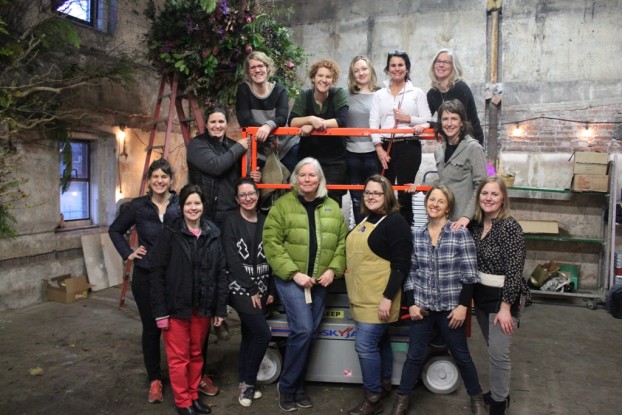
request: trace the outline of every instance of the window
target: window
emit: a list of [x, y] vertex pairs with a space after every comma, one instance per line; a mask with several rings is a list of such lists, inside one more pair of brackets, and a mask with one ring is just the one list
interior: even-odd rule
[[97, 0], [51, 0], [55, 10], [68, 16], [71, 18], [79, 21], [90, 26], [94, 26], [97, 16]]
[[[86, 220], [90, 220], [90, 165], [89, 161], [90, 157], [90, 146], [88, 142], [80, 141], [73, 141], [70, 143], [72, 154], [72, 170], [68, 190], [60, 195], [60, 208], [65, 221]], [[61, 158], [60, 165], [60, 178], [65, 169], [66, 165]]]

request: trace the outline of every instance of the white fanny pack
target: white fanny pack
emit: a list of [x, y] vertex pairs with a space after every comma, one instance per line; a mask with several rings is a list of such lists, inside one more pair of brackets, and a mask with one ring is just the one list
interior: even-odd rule
[[489, 274], [481, 272], [477, 272], [480, 279], [481, 284], [486, 286], [498, 288], [502, 288], [504, 284], [505, 276], [501, 275]]

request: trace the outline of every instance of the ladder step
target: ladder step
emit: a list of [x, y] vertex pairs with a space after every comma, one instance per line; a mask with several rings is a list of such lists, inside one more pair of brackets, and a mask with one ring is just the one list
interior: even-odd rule
[[[176, 99], [179, 100], [185, 99], [189, 96], [187, 95], [189, 94], [181, 92], [183, 93], [179, 93], [176, 95]], [[170, 93], [166, 93], [158, 97], [159, 100], [161, 100], [165, 98], [170, 98], [172, 94], [169, 92]]]
[[162, 149], [165, 147], [162, 145], [157, 145], [153, 146], [149, 147], [150, 146], [145, 147], [146, 152], [147, 151], [151, 151], [155, 149]]
[[167, 123], [168, 121], [168, 119], [166, 118], [161, 118], [161, 119], [154, 121], [152, 121], [152, 127], [154, 127], [161, 123]]
[[180, 123], [189, 123], [195, 121], [196, 118], [194, 117], [189, 117], [187, 118], [184, 119], [180, 120], [179, 119]]

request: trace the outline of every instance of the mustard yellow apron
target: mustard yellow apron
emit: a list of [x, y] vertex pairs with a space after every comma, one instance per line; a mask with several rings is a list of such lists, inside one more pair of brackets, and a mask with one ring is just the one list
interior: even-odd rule
[[[376, 324], [383, 323], [378, 316], [378, 308], [391, 273], [390, 262], [378, 256], [369, 248], [368, 241], [369, 236], [386, 216], [384, 216], [375, 224], [367, 222], [366, 218], [351, 231], [346, 240], [347, 269], [345, 275], [345, 280], [353, 318], [359, 322]], [[393, 298], [390, 311], [389, 322], [398, 321], [401, 296], [400, 289]]]

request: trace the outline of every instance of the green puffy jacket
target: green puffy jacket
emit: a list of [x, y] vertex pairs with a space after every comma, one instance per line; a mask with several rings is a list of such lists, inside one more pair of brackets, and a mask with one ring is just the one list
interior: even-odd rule
[[[306, 273], [308, 269], [309, 253], [309, 226], [307, 212], [293, 190], [279, 198], [270, 210], [264, 225], [263, 236], [264, 252], [274, 274], [284, 280], [289, 281], [298, 272]], [[346, 263], [345, 254], [345, 241], [347, 230], [343, 215], [337, 203], [333, 199], [327, 198], [315, 210], [315, 217], [318, 249], [311, 277], [317, 279], [328, 269], [332, 269], [337, 277], [343, 277]]]

